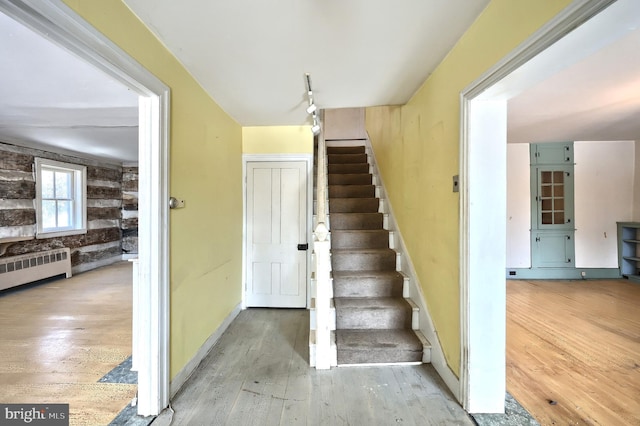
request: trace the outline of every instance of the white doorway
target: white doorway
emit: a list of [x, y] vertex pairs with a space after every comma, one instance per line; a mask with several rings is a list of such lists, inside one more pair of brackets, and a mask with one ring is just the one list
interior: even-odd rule
[[[499, 212], [506, 212], [506, 126], [507, 100], [550, 75], [561, 66], [573, 63], [588, 53], [586, 49], [570, 49], [561, 53], [556, 47], [565, 47], [583, 23], [608, 25], [607, 37], [614, 37], [614, 33], [626, 30], [620, 17], [607, 22], [606, 13], [600, 15], [603, 19], [592, 19], [613, 3], [621, 7], [633, 7], [633, 2], [609, 0], [588, 0], [573, 3], [528, 39], [517, 49], [461, 92], [461, 142], [460, 151], [461, 193], [460, 226], [461, 243], [460, 252], [461, 352], [460, 399], [466, 410], [473, 413], [488, 412], [503, 412], [505, 389], [505, 243], [506, 215]], [[597, 31], [592, 33], [596, 39], [591, 43], [582, 39], [583, 45], [595, 49], [603, 42]], [[626, 17], [638, 14], [626, 12]], [[485, 190], [490, 184], [493, 191]], [[551, 58], [554, 68], [548, 65]]]
[[308, 179], [308, 167], [305, 161], [254, 161], [246, 163], [246, 242], [246, 272], [245, 303], [247, 307], [302, 308], [307, 306], [307, 254], [309, 246], [307, 217]]
[[144, 325], [140, 330], [140, 343], [138, 381], [138, 413], [145, 416], [158, 414], [169, 404], [169, 304], [168, 203], [169, 88], [94, 28], [89, 25], [72, 10], [61, 1], [17, 0], [0, 0], [0, 10], [17, 21], [22, 23], [106, 73], [129, 88], [140, 96], [139, 124], [139, 296], [138, 315]]

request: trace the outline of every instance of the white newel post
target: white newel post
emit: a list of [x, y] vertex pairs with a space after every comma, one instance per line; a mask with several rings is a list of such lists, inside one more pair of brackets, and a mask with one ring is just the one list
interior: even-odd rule
[[[316, 316], [315, 345], [315, 369], [330, 369], [334, 357], [331, 351], [331, 316], [330, 305], [332, 296], [331, 277], [330, 243], [327, 199], [328, 191], [326, 145], [322, 131], [318, 137], [317, 162], [317, 192], [316, 196], [317, 202], [317, 225], [314, 231], [314, 241], [315, 273], [316, 282], [315, 289], [315, 312]], [[309, 86], [309, 95], [311, 90]]]
[[330, 340], [330, 257], [330, 242], [328, 239], [328, 230], [324, 223], [319, 223], [314, 232], [314, 248], [316, 263], [316, 296], [315, 300], [316, 308], [316, 369], [329, 369], [331, 365]]

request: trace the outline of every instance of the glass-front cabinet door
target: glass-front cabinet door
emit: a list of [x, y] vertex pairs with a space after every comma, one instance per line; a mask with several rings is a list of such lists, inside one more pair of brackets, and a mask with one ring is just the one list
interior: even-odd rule
[[572, 167], [562, 166], [540, 166], [536, 168], [537, 179], [535, 191], [536, 215], [537, 224], [536, 229], [573, 229], [574, 225], [573, 216], [573, 178]]

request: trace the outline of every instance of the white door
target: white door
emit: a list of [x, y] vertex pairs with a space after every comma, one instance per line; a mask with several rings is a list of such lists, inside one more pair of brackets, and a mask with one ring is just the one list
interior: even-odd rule
[[246, 246], [247, 250], [246, 293], [246, 306], [251, 307], [306, 307], [307, 247], [307, 163], [300, 161], [280, 162], [247, 162], [247, 171]]

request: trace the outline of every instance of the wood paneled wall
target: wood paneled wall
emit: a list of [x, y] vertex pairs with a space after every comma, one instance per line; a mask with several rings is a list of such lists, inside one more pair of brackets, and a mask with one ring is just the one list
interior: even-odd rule
[[[16, 255], [69, 246], [71, 250], [72, 269], [74, 273], [84, 271], [115, 262], [122, 259], [122, 230], [121, 225], [123, 214], [123, 166], [116, 165], [34, 149], [0, 143], [0, 245], [6, 256]], [[34, 161], [35, 156], [63, 162], [87, 166], [87, 212], [88, 230], [86, 234], [42, 239], [34, 239], [36, 231]], [[24, 240], [2, 243], [10, 238]]]

